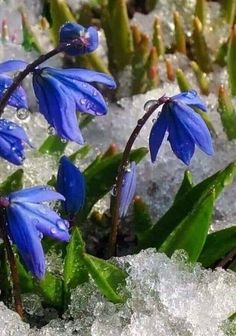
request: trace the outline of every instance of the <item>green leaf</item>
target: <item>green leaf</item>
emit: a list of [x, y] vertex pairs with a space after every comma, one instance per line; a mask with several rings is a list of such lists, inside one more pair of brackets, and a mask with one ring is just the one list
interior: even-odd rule
[[219, 112], [223, 126], [223, 127], [228, 139], [231, 140], [236, 138], [236, 112], [232, 102], [231, 98], [224, 85], [221, 85], [219, 89], [218, 98], [218, 107], [217, 111]]
[[62, 308], [64, 303], [63, 292], [63, 282], [62, 280], [51, 273], [47, 272], [45, 276], [41, 281], [36, 281], [35, 279], [35, 287], [39, 295], [41, 295], [45, 303], [56, 308]]
[[19, 257], [17, 257], [16, 260], [17, 269], [19, 276], [21, 291], [24, 293], [30, 293], [34, 292], [34, 287], [35, 289], [33, 278], [31, 274], [32, 273], [27, 272], [25, 268], [22, 264], [19, 259]]
[[35, 50], [38, 53], [43, 53], [43, 48], [39, 41], [37, 36], [32, 29], [32, 28], [28, 20], [28, 18], [26, 14], [23, 9], [24, 8], [20, 8], [19, 10], [21, 14], [22, 28], [23, 38], [22, 45], [24, 49], [24, 50], [29, 51]]
[[231, 91], [231, 93], [234, 97], [236, 94], [236, 69], [235, 65], [236, 53], [236, 26], [234, 26], [234, 27], [231, 34], [229, 44], [227, 56], [227, 67], [229, 82], [230, 87]]
[[211, 55], [207, 45], [203, 31], [203, 27], [201, 22], [198, 17], [195, 16], [193, 19], [193, 31], [192, 36], [193, 48], [193, 52], [196, 60], [201, 69], [205, 72], [208, 73], [213, 70], [212, 69], [212, 63], [210, 55]]
[[174, 16], [175, 34], [175, 46], [177, 51], [181, 53], [186, 54], [186, 39], [184, 30], [183, 19], [180, 15], [178, 11], [174, 12]]
[[[108, 47], [108, 51], [109, 65], [115, 72], [120, 71], [127, 65], [130, 64], [133, 50], [133, 44], [128, 15], [127, 9], [126, 0], [108, 0], [107, 6], [102, 6], [102, 26], [104, 30]], [[119, 27], [119, 29], [116, 28]]]
[[[90, 164], [90, 166], [84, 171], [84, 175], [86, 180], [86, 197], [84, 206], [82, 210], [79, 215], [79, 219], [82, 220], [87, 217], [92, 208], [94, 204], [104, 196], [111, 190], [114, 183], [121, 160], [122, 156], [122, 153], [119, 153], [107, 158], [101, 159], [101, 157], [96, 158], [96, 160]], [[131, 151], [130, 157], [130, 161], [134, 161], [137, 163], [142, 160], [147, 153], [147, 149], [142, 147], [138, 149]]]
[[193, 187], [192, 174], [189, 170], [186, 170], [184, 174], [184, 177], [180, 186], [180, 187], [175, 196], [174, 202], [176, 202], [189, 192]]
[[201, 262], [204, 267], [208, 267], [212, 266], [218, 261], [231, 251], [236, 245], [236, 226], [235, 226], [228, 228], [212, 233], [208, 235], [204, 246], [202, 251], [199, 257], [198, 261]]
[[225, 187], [231, 183], [236, 170], [235, 163], [231, 163], [223, 170], [221, 170], [206, 179], [194, 187], [186, 194], [172, 205], [170, 209], [163, 215], [151, 229], [147, 232], [142, 240], [139, 244], [139, 248], [156, 247], [158, 250], [160, 247], [168, 237], [183, 220], [187, 216], [192, 212], [197, 202], [207, 194], [214, 188], [215, 192], [215, 197], [217, 198], [219, 194]]
[[68, 243], [67, 248], [64, 266], [64, 280], [65, 290], [67, 294], [70, 290], [76, 287], [77, 285], [88, 281], [88, 273], [83, 262], [83, 255], [85, 248], [79, 229], [75, 228], [73, 231], [69, 244]]
[[178, 225], [174, 231], [167, 238], [159, 249], [160, 252], [164, 252], [169, 256], [171, 256], [175, 250], [184, 249], [188, 254], [190, 261], [195, 262], [199, 256], [201, 252], [204, 245], [211, 222], [213, 208], [214, 202], [214, 189], [208, 194], [203, 196], [193, 207], [191, 211]]
[[61, 138], [56, 135], [51, 135], [47, 137], [47, 138], [38, 150], [39, 152], [43, 154], [56, 155], [61, 156], [59, 155], [63, 154], [68, 142], [66, 140], [65, 142], [61, 140]]
[[143, 200], [141, 197], [137, 196], [134, 200], [134, 208], [133, 219], [135, 234], [137, 235], [138, 239], [142, 239], [143, 234], [151, 228], [153, 224], [152, 221], [148, 206]]
[[190, 64], [195, 75], [200, 89], [202, 94], [207, 95], [208, 95], [210, 90], [209, 87], [209, 78], [206, 74], [206, 73], [202, 71], [196, 62], [192, 61]]
[[126, 275], [123, 271], [116, 266], [109, 262], [95, 257], [88, 254], [84, 254], [84, 262], [89, 272], [100, 290], [107, 299], [115, 303], [120, 303], [124, 302], [124, 298], [117, 292], [120, 286], [124, 285], [125, 281]]
[[23, 185], [23, 173], [24, 173], [23, 169], [19, 169], [12, 174], [13, 175], [8, 176], [6, 180], [0, 184], [0, 195], [3, 196], [7, 195], [12, 192], [18, 190], [22, 189]]
[[89, 145], [85, 145], [78, 150], [69, 156], [69, 159], [73, 162], [75, 162], [76, 159], [80, 159], [80, 160], [84, 159], [87, 156], [90, 151], [92, 147]]

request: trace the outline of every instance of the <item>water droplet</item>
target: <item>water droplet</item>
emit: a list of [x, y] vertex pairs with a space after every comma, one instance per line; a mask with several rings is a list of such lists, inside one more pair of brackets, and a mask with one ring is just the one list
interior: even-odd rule
[[53, 126], [49, 126], [48, 129], [48, 134], [51, 135], [55, 135], [56, 133], [56, 132]]
[[81, 98], [80, 101], [81, 104], [84, 105], [87, 103], [87, 99], [83, 98]]
[[16, 114], [18, 119], [23, 120], [27, 119], [29, 115], [29, 111], [28, 110], [24, 108], [20, 108], [19, 110], [18, 108]]
[[64, 221], [62, 219], [58, 219], [60, 220], [57, 220], [56, 224], [59, 229], [63, 231], [66, 231], [67, 228]]
[[52, 234], [56, 234], [57, 233], [57, 229], [55, 227], [51, 227], [50, 230], [50, 231]]
[[13, 124], [9, 124], [7, 127], [8, 130], [12, 130], [16, 128], [17, 127]]
[[87, 87], [87, 83], [84, 83], [83, 81], [82, 85], [85, 89]]
[[155, 123], [157, 119], [155, 118], [153, 118], [152, 121], [152, 123]]
[[33, 218], [32, 221], [31, 221], [33, 225], [37, 226], [39, 224], [39, 220], [37, 218]]
[[94, 95], [92, 96], [97, 96], [98, 92], [97, 94], [97, 90], [94, 90], [92, 94]]
[[43, 239], [43, 234], [40, 232], [38, 232], [39, 239]]
[[158, 100], [151, 100], [147, 101], [144, 105], [144, 109], [146, 112], [154, 105], [158, 103]]
[[117, 194], [117, 186], [115, 185], [113, 185], [113, 187], [111, 191], [111, 195], [115, 197]]
[[16, 151], [16, 147], [14, 145], [11, 147], [12, 151]]
[[63, 138], [61, 138], [61, 142], [63, 143], [67, 143], [67, 140]]

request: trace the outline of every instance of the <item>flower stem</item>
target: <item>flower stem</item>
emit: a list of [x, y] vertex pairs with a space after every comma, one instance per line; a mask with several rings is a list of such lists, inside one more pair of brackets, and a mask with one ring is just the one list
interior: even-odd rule
[[4, 109], [8, 102], [8, 101], [15, 90], [20, 84], [25, 77], [31, 72], [39, 65], [44, 62], [48, 59], [57, 54], [61, 52], [62, 47], [59, 44], [59, 46], [44, 55], [42, 55], [37, 59], [31, 63], [27, 65], [25, 69], [18, 74], [14, 79], [12, 83], [6, 91], [0, 101], [0, 117], [3, 113]]
[[119, 223], [119, 210], [122, 185], [124, 177], [125, 171], [129, 162], [129, 158], [132, 147], [136, 139], [142, 128], [146, 122], [156, 109], [170, 99], [165, 96], [163, 96], [157, 100], [146, 109], [146, 112], [141, 119], [138, 120], [137, 124], [129, 138], [124, 150], [121, 162], [116, 180], [116, 192], [113, 198], [112, 203], [112, 213], [111, 230], [109, 239], [108, 250], [108, 258], [109, 258], [115, 255], [118, 225]]
[[79, 38], [77, 38], [67, 43], [61, 43], [55, 48], [50, 51], [46, 54], [40, 56], [34, 61], [26, 66], [26, 68], [22, 71], [15, 77], [12, 83], [6, 91], [0, 101], [0, 117], [3, 113], [4, 109], [7, 104], [9, 99], [15, 90], [20, 84], [25, 77], [31, 72], [33, 72], [35, 68], [50, 58], [56, 55], [61, 52], [63, 52], [67, 49], [76, 44], [77, 48], [79, 46], [83, 47], [83, 42], [84, 41]]
[[8, 237], [6, 229], [6, 219], [5, 210], [1, 208], [0, 211], [0, 230], [1, 236], [4, 242], [5, 247], [8, 261], [10, 266], [12, 283], [13, 289], [13, 294], [15, 306], [15, 310], [20, 316], [23, 320], [23, 307], [21, 297], [21, 293], [19, 279], [16, 263], [15, 257]]

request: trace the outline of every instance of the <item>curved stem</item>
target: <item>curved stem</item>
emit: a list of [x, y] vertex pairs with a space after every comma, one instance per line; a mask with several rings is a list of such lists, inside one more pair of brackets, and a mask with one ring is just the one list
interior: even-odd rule
[[14, 79], [12, 83], [6, 91], [0, 101], [0, 118], [3, 113], [4, 109], [7, 104], [9, 99], [15, 90], [20, 84], [25, 77], [31, 72], [33, 72], [35, 68], [45, 61], [61, 52], [62, 52], [68, 49], [72, 46], [83, 47], [84, 43], [83, 39], [79, 38], [76, 38], [67, 43], [61, 43], [55, 48], [50, 51], [46, 54], [40, 56], [34, 61], [26, 66], [26, 68], [17, 75]]
[[117, 235], [118, 226], [119, 220], [119, 211], [120, 201], [122, 186], [123, 181], [126, 167], [129, 162], [129, 156], [133, 145], [136, 139], [142, 128], [146, 122], [156, 109], [170, 99], [165, 96], [160, 98], [147, 109], [147, 111], [142, 118], [138, 120], [137, 124], [129, 138], [124, 150], [122, 158], [117, 177], [116, 188], [116, 195], [112, 197], [114, 197], [112, 208], [112, 217], [111, 230], [109, 239], [108, 252], [108, 256], [109, 258], [115, 254]]
[[9, 99], [15, 90], [20, 84], [25, 77], [31, 72], [39, 65], [47, 60], [53, 56], [61, 52], [62, 48], [60, 45], [43, 56], [42, 54], [40, 57], [30, 64], [28, 64], [24, 70], [20, 72], [19, 73], [14, 79], [13, 82], [6, 91], [0, 101], [0, 116], [1, 116], [3, 112], [5, 107], [7, 104]]
[[13, 289], [13, 294], [15, 306], [15, 311], [19, 314], [22, 319], [23, 317], [23, 307], [21, 298], [21, 294], [19, 278], [16, 263], [15, 257], [8, 237], [6, 227], [5, 209], [0, 209], [0, 230], [2, 239], [3, 239], [7, 255], [7, 258], [10, 266], [12, 283]]

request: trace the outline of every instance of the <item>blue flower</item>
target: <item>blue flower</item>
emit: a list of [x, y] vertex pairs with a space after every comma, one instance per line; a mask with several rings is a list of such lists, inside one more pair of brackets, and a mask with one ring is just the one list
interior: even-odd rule
[[206, 105], [193, 89], [192, 91], [183, 92], [168, 99], [166, 103], [163, 106], [160, 114], [157, 120], [152, 127], [149, 139], [149, 144], [152, 162], [155, 161], [160, 147], [165, 135], [166, 131], [168, 131], [168, 140], [175, 155], [187, 165], [189, 165], [195, 149], [195, 144], [204, 152], [210, 156], [214, 153], [211, 136], [209, 131], [203, 119], [193, 110], [193, 106], [206, 112]]
[[107, 105], [101, 93], [91, 85], [89, 83], [95, 82], [103, 84], [111, 88], [115, 88], [116, 86], [114, 81], [110, 75], [89, 70], [75, 68], [69, 69], [60, 69], [45, 67], [34, 71], [33, 76], [33, 84], [35, 93], [39, 103], [39, 110], [44, 116], [50, 125], [54, 127], [58, 135], [66, 139], [74, 141], [80, 144], [84, 144], [84, 141], [78, 125], [77, 116], [77, 111], [90, 114], [94, 116], [100, 116], [107, 113]]
[[97, 31], [95, 27], [90, 27], [87, 29], [80, 25], [76, 23], [74, 23], [68, 22], [61, 27], [59, 34], [60, 38], [59, 37], [60, 43], [68, 43], [73, 42], [73, 46], [69, 48], [67, 47], [66, 47], [62, 50], [67, 54], [73, 56], [77, 56], [85, 53], [89, 53], [94, 51], [98, 46], [98, 35]]
[[1, 203], [6, 207], [7, 219], [7, 229], [11, 240], [16, 245], [25, 264], [29, 271], [36, 277], [40, 279], [45, 275], [45, 259], [41, 241], [43, 235], [64, 241], [68, 241], [70, 237], [68, 231], [68, 222], [60, 218], [58, 214], [45, 205], [40, 203], [45, 201], [64, 200], [64, 197], [60, 194], [45, 187], [33, 187], [10, 193], [11, 194], [6, 198], [1, 198]]
[[[90, 83], [94, 82], [103, 84], [110, 88], [114, 89], [116, 85], [112, 77], [106, 74], [90, 70], [74, 68], [68, 69], [60, 69], [49, 67], [38, 68], [33, 71], [33, 86], [39, 105], [39, 111], [44, 115], [50, 126], [54, 127], [56, 132], [61, 137], [68, 140], [74, 141], [80, 144], [84, 144], [84, 141], [78, 125], [77, 116], [77, 112], [86, 113], [96, 116], [101, 116], [107, 114], [107, 105], [101, 93], [94, 87]], [[10, 68], [16, 70], [18, 64], [18, 70], [27, 66], [24, 61], [17, 60], [15, 61], [8, 61], [0, 64], [0, 71], [9, 71]]]
[[81, 209], [84, 203], [85, 195], [85, 180], [83, 175], [80, 171], [66, 156], [62, 156], [59, 163], [59, 167], [57, 177], [57, 184], [56, 188], [58, 192], [62, 194], [65, 198], [65, 202], [63, 202], [65, 211], [72, 217]]
[[122, 185], [120, 200], [120, 202], [119, 213], [120, 217], [124, 217], [126, 214], [128, 210], [128, 208], [133, 199], [135, 193], [136, 187], [136, 164], [133, 160], [127, 169], [126, 169]]
[[[3, 75], [3, 73], [21, 70], [21, 69], [25, 68], [26, 64], [24, 61], [18, 61], [10, 60], [8, 61], [0, 64], [0, 100], [3, 96], [5, 91], [10, 87], [13, 82], [13, 79], [7, 75]], [[26, 94], [24, 90], [21, 86], [18, 86], [8, 101], [8, 105], [15, 107], [18, 109], [23, 108], [28, 108], [28, 106]]]
[[5, 120], [6, 119], [0, 119], [0, 156], [7, 160], [8, 161], [16, 165], [20, 165], [22, 164], [24, 159], [25, 159], [24, 152], [24, 143], [26, 143], [30, 146], [32, 147], [26, 134], [23, 128], [22, 128], [13, 122]]

